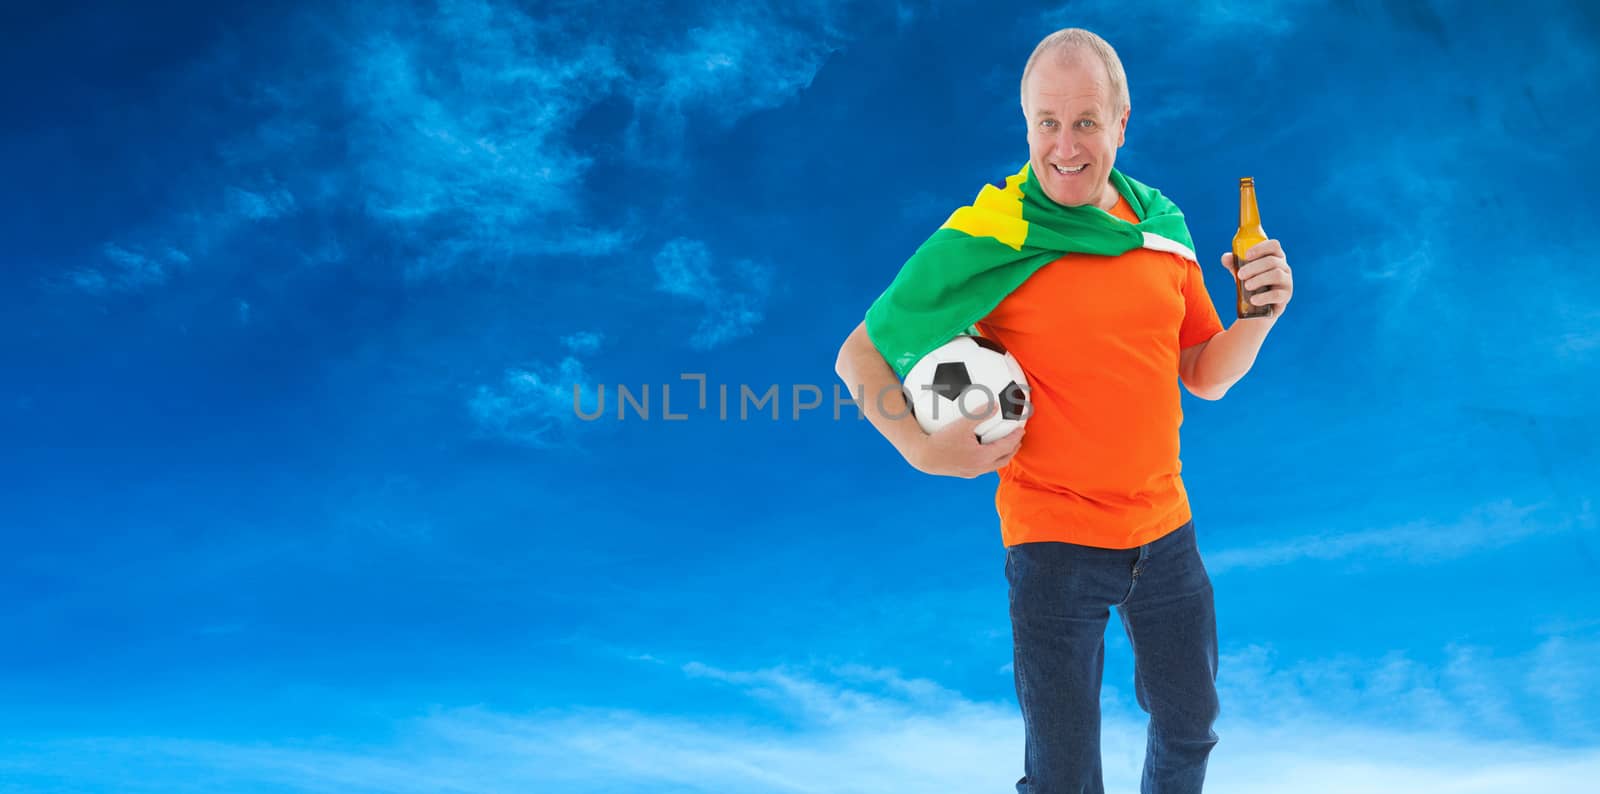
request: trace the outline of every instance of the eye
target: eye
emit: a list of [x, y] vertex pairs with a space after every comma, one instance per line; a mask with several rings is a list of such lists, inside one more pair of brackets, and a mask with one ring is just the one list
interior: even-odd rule
[[1093, 128], [1096, 124], [1095, 120], [1087, 119], [1081, 119], [1078, 123], [1081, 128], [1088, 129]]
[[1053, 128], [1058, 122], [1053, 119], [1044, 119], [1039, 122], [1040, 126], [1046, 128]]

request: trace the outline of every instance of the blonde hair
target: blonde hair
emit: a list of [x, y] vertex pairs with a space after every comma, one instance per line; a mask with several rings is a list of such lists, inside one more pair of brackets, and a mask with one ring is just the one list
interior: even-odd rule
[[1130, 98], [1125, 71], [1119, 57], [1113, 47], [1105, 39], [1090, 31], [1079, 28], [1065, 28], [1050, 34], [1041, 41], [1030, 56], [1025, 66], [1021, 82], [1021, 101], [1026, 112], [1026, 87], [1028, 78], [1038, 60], [1047, 53], [1059, 56], [1069, 52], [1087, 50], [1101, 61], [1109, 79], [1111, 95], [1114, 103], [1113, 113], [1118, 116], [1130, 106]]

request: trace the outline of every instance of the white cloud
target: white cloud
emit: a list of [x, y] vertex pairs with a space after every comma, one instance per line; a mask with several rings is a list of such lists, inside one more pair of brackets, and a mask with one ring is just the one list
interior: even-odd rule
[[[1600, 657], [1600, 640], [1553, 636], [1543, 641], [1529, 656], [1525, 663], [1505, 672], [1518, 684], [1539, 699], [1547, 709], [1547, 716], [1563, 734], [1578, 740], [1600, 743], [1600, 721], [1594, 716], [1594, 704], [1600, 701], [1600, 675], [1596, 675], [1594, 661]], [[1522, 680], [1514, 680], [1519, 671]]]
[[[1190, 46], [1219, 39], [1252, 39], [1264, 48], [1268, 39], [1281, 37], [1301, 24], [1305, 9], [1315, 5], [1307, 0], [1202, 0], [1151, 4], [1159, 7], [1159, 30]], [[1105, 37], [1114, 47], [1118, 46], [1117, 32], [1135, 33], [1140, 30], [1152, 31], [1151, 18], [1128, 14], [1123, 6], [1110, 0], [1088, 0], [1069, 4], [1041, 12], [1037, 17], [1043, 24], [1036, 26], [1047, 33], [1062, 27], [1085, 27]], [[1192, 57], [1184, 50], [1180, 49], [1180, 57]]]
[[575, 354], [591, 354], [597, 351], [604, 339], [603, 335], [597, 332], [587, 331], [581, 331], [561, 337], [560, 342]]
[[[536, 364], [528, 367], [513, 367], [505, 370], [498, 384], [478, 386], [468, 401], [468, 410], [482, 431], [491, 436], [537, 447], [561, 446], [572, 442], [573, 434], [582, 423], [576, 410], [592, 413], [598, 406], [597, 384], [592, 383], [581, 361], [573, 356], [567, 356], [554, 366]], [[575, 398], [574, 387], [581, 390], [581, 403]]]
[[1582, 358], [1591, 355], [1600, 348], [1600, 316], [1584, 320], [1577, 324], [1582, 330], [1563, 332], [1558, 332], [1557, 351], [1559, 355], [1568, 358]]
[[91, 294], [132, 293], [166, 283], [176, 272], [189, 264], [189, 257], [183, 252], [169, 247], [154, 251], [141, 246], [124, 246], [112, 243], [102, 246], [102, 254], [107, 263], [98, 267], [81, 268], [68, 273], [67, 280], [71, 286]]
[[1592, 635], [1546, 637], [1537, 646], [1522, 652], [1500, 652], [1486, 646], [1453, 644], [1434, 654], [1440, 661], [1434, 666], [1417, 659], [1413, 651], [1392, 651], [1373, 659], [1342, 655], [1331, 658], [1283, 661], [1272, 647], [1253, 645], [1223, 654], [1219, 667], [1226, 714], [1248, 716], [1247, 722], [1276, 730], [1310, 719], [1381, 727], [1407, 736], [1441, 735], [1537, 744], [1541, 737], [1557, 737], [1563, 742], [1590, 742], [1600, 749], [1600, 720], [1593, 707], [1600, 702], [1600, 680], [1584, 664], [1600, 646]]
[[[808, 84], [841, 37], [813, 18], [829, 16], [824, 2], [806, 24], [758, 3], [661, 20], [646, 37], [625, 31], [576, 9], [530, 15], [507, 3], [460, 0], [441, 5], [436, 13], [388, 10], [370, 15], [371, 29], [350, 46], [351, 76], [341, 89], [356, 118], [348, 133], [358, 156], [346, 189], [359, 190], [369, 213], [427, 244], [409, 274], [426, 277], [464, 264], [551, 255], [610, 256], [646, 235], [636, 215], [652, 208], [608, 209], [594, 175], [598, 157], [618, 157], [627, 168], [675, 168], [692, 119], [729, 124], [753, 112], [782, 104]], [[626, 153], [576, 137], [574, 128], [588, 112], [612, 97], [633, 105], [622, 140]]]
[[346, 188], [360, 191], [367, 211], [403, 234], [427, 241], [411, 275], [428, 275], [462, 263], [548, 252], [551, 239], [567, 240], [562, 252], [597, 255], [612, 254], [627, 235], [618, 229], [574, 230], [587, 222], [580, 210], [592, 157], [580, 152], [567, 133], [584, 111], [625, 79], [624, 66], [602, 37], [584, 37], [559, 15], [535, 18], [510, 5], [471, 0], [447, 3], [411, 18], [398, 8], [373, 15], [375, 28], [360, 35], [344, 54], [351, 66], [340, 93], [355, 116], [346, 132], [357, 155]]
[[[787, 17], [779, 8], [762, 3], [749, 3], [712, 16], [706, 23], [690, 28], [682, 41], [653, 55], [651, 82], [657, 82], [655, 90], [641, 94], [640, 107], [658, 113], [678, 114], [696, 105], [726, 124], [756, 111], [778, 106], [809, 86], [826, 57], [842, 44], [842, 37], [824, 27], [820, 30], [813, 24], [798, 24], [799, 17]], [[831, 3], [812, 3], [811, 12], [826, 14]]]
[[705, 302], [711, 300], [720, 290], [715, 278], [710, 271], [710, 254], [704, 243], [697, 240], [679, 238], [668, 242], [658, 253], [655, 259], [658, 289], [666, 293]]
[[[396, 267], [408, 281], [435, 279], [464, 267], [507, 271], [542, 257], [612, 257], [640, 244], [656, 227], [645, 220], [660, 208], [647, 200], [613, 201], [613, 172], [599, 173], [598, 164], [672, 171], [685, 167], [676, 154], [699, 126], [724, 127], [759, 111], [780, 106], [808, 87], [823, 63], [848, 38], [833, 25], [834, 3], [817, 1], [797, 15], [791, 7], [756, 3], [619, 24], [579, 5], [531, 12], [516, 4], [494, 0], [454, 0], [425, 7], [366, 3], [337, 14], [308, 13], [286, 28], [296, 43], [241, 80], [252, 87], [234, 117], [261, 120], [217, 144], [218, 168], [184, 176], [193, 184], [176, 202], [198, 209], [171, 212], [113, 244], [144, 259], [81, 269], [63, 279], [70, 288], [97, 293], [147, 289], [167, 282], [174, 266], [146, 250], [181, 249], [208, 267], [221, 267], [226, 254], [243, 251], [252, 227], [297, 216], [307, 219], [292, 232], [316, 238], [280, 242], [309, 266], [347, 259], [338, 234], [376, 235], [387, 254], [360, 258], [360, 266]], [[703, 350], [745, 335], [763, 319], [769, 268], [735, 261], [719, 273], [727, 281], [721, 290], [699, 290], [690, 297], [704, 311], [690, 342]], [[193, 69], [196, 82], [213, 73], [234, 73], [252, 61], [221, 52]], [[596, 110], [613, 116], [614, 131], [595, 137], [577, 129]]]
[[225, 205], [229, 214], [250, 220], [263, 220], [277, 218], [294, 209], [295, 203], [293, 195], [280, 187], [267, 192], [256, 192], [231, 185], [226, 191]]
[[254, 224], [271, 221], [292, 213], [296, 208], [295, 198], [289, 191], [268, 181], [264, 185], [252, 188], [230, 185], [220, 189], [208, 204], [214, 208], [181, 213], [167, 227], [142, 230], [130, 235], [127, 241], [105, 243], [101, 253], [108, 263], [74, 270], [68, 277], [71, 286], [92, 294], [135, 293], [164, 285], [177, 273], [194, 266], [196, 258], [204, 259], [242, 230]]
[[[14, 777], [51, 775], [76, 784], [115, 783], [124, 791], [197, 791], [207, 787], [275, 786], [307, 792], [492, 792], [662, 791], [725, 794], [788, 792], [847, 794], [905, 791], [960, 794], [1007, 789], [1021, 773], [1021, 717], [1011, 703], [974, 700], [931, 681], [872, 667], [731, 671], [692, 661], [682, 666], [689, 680], [732, 689], [781, 717], [776, 721], [751, 715], [684, 717], [623, 710], [568, 708], [512, 716], [474, 707], [437, 711], [382, 732], [388, 740], [365, 743], [319, 739], [266, 744], [135, 737], [36, 742], [0, 756], [0, 766]], [[1587, 791], [1600, 769], [1600, 747], [1485, 738], [1431, 725], [1409, 730], [1326, 709], [1317, 691], [1324, 683], [1270, 670], [1236, 674], [1236, 658], [1225, 664], [1224, 716], [1208, 777], [1209, 788], [1241, 794], [1293, 791], [1309, 794], [1360, 791], [1476, 792], [1537, 791], [1546, 794]], [[1144, 744], [1143, 716], [1107, 699], [1102, 729], [1107, 790], [1136, 791]], [[1446, 699], [1440, 708], [1461, 710], [1461, 703]]]
[[1206, 567], [1214, 575], [1234, 570], [1277, 566], [1309, 560], [1328, 561], [1350, 558], [1358, 555], [1403, 558], [1410, 561], [1431, 562], [1456, 558], [1478, 551], [1505, 547], [1540, 533], [1565, 531], [1573, 526], [1571, 518], [1542, 516], [1543, 505], [1518, 506], [1507, 500], [1481, 506], [1451, 522], [1423, 519], [1394, 526], [1349, 532], [1334, 532], [1310, 535], [1248, 547], [1221, 550], [1207, 554]]
[[677, 237], [665, 244], [654, 259], [658, 290], [700, 304], [703, 308], [701, 319], [690, 341], [691, 347], [708, 349], [748, 335], [763, 318], [766, 300], [771, 289], [772, 267], [745, 260], [735, 260], [722, 275], [714, 271], [710, 250], [702, 241]]

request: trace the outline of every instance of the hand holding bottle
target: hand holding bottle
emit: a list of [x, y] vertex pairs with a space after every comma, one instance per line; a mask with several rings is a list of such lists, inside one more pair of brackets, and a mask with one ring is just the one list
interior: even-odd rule
[[1240, 214], [1239, 227], [1233, 240], [1232, 251], [1223, 255], [1222, 264], [1234, 275], [1236, 283], [1236, 312], [1238, 318], [1272, 317], [1283, 310], [1292, 295], [1292, 276], [1281, 245], [1277, 240], [1269, 239], [1262, 228], [1253, 177], [1240, 178]]
[[[1233, 273], [1241, 291], [1239, 317], [1256, 316], [1271, 317], [1282, 312], [1291, 299], [1293, 292], [1292, 272], [1287, 262], [1281, 243], [1275, 239], [1268, 239], [1252, 246], [1244, 252], [1245, 261], [1242, 267], [1236, 266], [1235, 256], [1232, 252], [1222, 254], [1222, 265]], [[1247, 305], [1257, 311], [1255, 315], [1245, 311]]]

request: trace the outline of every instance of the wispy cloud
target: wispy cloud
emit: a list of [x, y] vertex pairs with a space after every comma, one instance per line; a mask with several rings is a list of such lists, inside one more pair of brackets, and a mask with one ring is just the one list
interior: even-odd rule
[[[1316, 159], [1330, 164], [1311, 202], [1333, 214], [1316, 220], [1348, 227], [1350, 244], [1300, 257], [1310, 286], [1327, 292], [1331, 303], [1357, 299], [1367, 306], [1378, 344], [1371, 359], [1402, 380], [1421, 373], [1414, 363], [1420, 348], [1435, 363], [1448, 370], [1494, 372], [1477, 385], [1480, 397], [1508, 407], [1524, 403], [1529, 393], [1560, 400], [1556, 367], [1579, 355], [1596, 319], [1582, 297], [1600, 286], [1591, 270], [1572, 266], [1586, 257], [1594, 235], [1576, 234], [1542, 203], [1545, 184], [1563, 181], [1600, 127], [1600, 115], [1576, 109], [1561, 98], [1583, 93], [1592, 82], [1595, 48], [1578, 42], [1578, 4], [1556, 3], [1536, 17], [1438, 15], [1425, 4], [1389, 5], [1370, 28], [1370, 45], [1417, 52], [1437, 68], [1415, 68], [1402, 76], [1363, 66], [1341, 80], [1339, 87], [1283, 126], [1308, 132], [1370, 116], [1377, 107], [1389, 121], [1379, 133], [1354, 124]], [[1507, 333], [1486, 317], [1516, 317], [1516, 333]], [[1366, 282], [1339, 281], [1321, 274], [1358, 272]], [[1515, 23], [1521, 46], [1507, 47], [1504, 30]], [[1517, 168], [1498, 171], [1479, 167], [1493, 162], [1518, 162]], [[1515, 229], [1518, 243], [1506, 244], [1506, 229]], [[1464, 82], [1480, 87], [1463, 95], [1458, 89]], [[1492, 221], [1465, 224], [1468, 216]]]
[[[650, 88], [637, 94], [633, 131], [640, 134], [659, 124], [668, 134], [665, 139], [637, 134], [628, 135], [631, 154], [652, 161], [664, 155], [672, 157], [689, 116], [703, 116], [721, 124], [729, 124], [755, 112], [779, 106], [810, 85], [828, 55], [842, 46], [846, 37], [829, 23], [835, 2], [807, 2], [804, 15], [785, 11], [781, 5], [757, 2], [730, 7], [688, 30], [683, 38], [652, 54], [643, 83]], [[649, 147], [638, 145], [648, 139]]]
[[200, 190], [190, 199], [191, 207], [157, 223], [130, 231], [126, 238], [101, 246], [103, 261], [74, 270], [67, 275], [70, 285], [93, 294], [135, 293], [166, 285], [183, 271], [214, 268], [218, 256], [227, 255], [229, 248], [248, 232], [297, 214], [302, 208], [291, 188], [270, 175], [250, 177], [240, 174], [230, 174]]
[[1574, 526], [1570, 517], [1546, 515], [1542, 505], [1519, 506], [1506, 500], [1482, 506], [1453, 520], [1420, 519], [1399, 525], [1361, 530], [1308, 535], [1250, 547], [1221, 550], [1207, 554], [1207, 569], [1214, 574], [1309, 561], [1323, 562], [1361, 557], [1396, 558], [1429, 563], [1458, 558], [1471, 553], [1504, 547], [1541, 533], [1564, 531]]
[[1420, 659], [1417, 650], [1392, 651], [1372, 659], [1343, 654], [1333, 658], [1284, 661], [1270, 646], [1250, 646], [1224, 654], [1219, 666], [1230, 713], [1251, 715], [1250, 720], [1264, 727], [1279, 727], [1310, 717], [1340, 718], [1353, 723], [1387, 727], [1406, 733], [1435, 733], [1532, 742], [1551, 737], [1566, 745], [1576, 742], [1600, 746], [1600, 721], [1593, 706], [1600, 705], [1600, 678], [1582, 665], [1600, 646], [1592, 632], [1545, 637], [1529, 650], [1508, 652], [1461, 642], [1426, 655], [1439, 659], [1433, 665]]
[[[574, 434], [582, 424], [575, 407], [592, 414], [599, 406], [599, 398], [581, 360], [575, 356], [566, 356], [554, 365], [537, 364], [506, 369], [498, 383], [479, 385], [467, 402], [467, 408], [481, 431], [491, 437], [536, 447], [569, 446], [576, 440]], [[582, 401], [575, 406], [574, 386], [582, 389]]]
[[1546, 638], [1523, 664], [1510, 669], [1502, 669], [1505, 679], [1535, 695], [1548, 708], [1551, 719], [1556, 720], [1566, 735], [1588, 741], [1600, 741], [1600, 719], [1596, 719], [1594, 705], [1600, 701], [1600, 675], [1596, 675], [1594, 659], [1600, 658], [1600, 641], [1580, 635], [1576, 638], [1558, 635]]
[[135, 293], [169, 284], [180, 272], [212, 265], [211, 258], [243, 232], [294, 214], [299, 208], [295, 196], [285, 187], [268, 178], [256, 181], [227, 184], [207, 190], [197, 208], [177, 214], [164, 223], [132, 232], [125, 240], [103, 244], [101, 251], [104, 261], [73, 270], [67, 275], [70, 285], [92, 294]]
[[[159, 738], [99, 738], [0, 746], [0, 765], [13, 779], [65, 781], [75, 785], [114, 784], [124, 791], [199, 791], [201, 787], [271, 785], [294, 791], [388, 792], [663, 791], [735, 794], [762, 792], [849, 794], [898, 790], [959, 793], [1007, 788], [1021, 773], [1021, 716], [1011, 703], [974, 700], [930, 680], [906, 677], [894, 670], [858, 666], [737, 671], [691, 661], [680, 666], [690, 685], [699, 680], [730, 688], [761, 707], [756, 713], [690, 718], [625, 710], [565, 709], [514, 715], [473, 708], [444, 710], [401, 724], [388, 742], [363, 744], [322, 740], [251, 744]], [[1478, 738], [1432, 726], [1408, 731], [1319, 708], [1317, 694], [1324, 682], [1266, 669], [1235, 675], [1223, 703], [1240, 703], [1237, 691], [1269, 692], [1288, 699], [1268, 704], [1253, 698], [1224, 718], [1208, 781], [1216, 789], [1249, 794], [1281, 791], [1288, 780], [1298, 792], [1401, 791], [1478, 792], [1510, 789], [1558, 793], [1585, 791], [1600, 768], [1600, 748]], [[1109, 699], [1102, 729], [1108, 789], [1136, 790], [1144, 743], [1143, 716]], [[1445, 712], [1461, 707], [1446, 693], [1439, 703]], [[1238, 670], [1236, 657], [1224, 669]], [[76, 762], [94, 756], [94, 766]]]
[[295, 208], [295, 200], [292, 194], [280, 187], [272, 189], [268, 192], [257, 192], [234, 186], [226, 188], [225, 203], [229, 215], [253, 221], [270, 219], [281, 217]]
[[[1307, 0], [1271, 0], [1267, 2], [1251, 2], [1247, 0], [1203, 0], [1199, 2], [1160, 2], [1161, 30], [1184, 37], [1193, 43], [1217, 39], [1249, 38], [1257, 40], [1280, 37], [1294, 29], [1302, 20], [1305, 10], [1315, 5]], [[1089, 0], [1048, 9], [1039, 13], [1040, 27], [1045, 33], [1063, 27], [1086, 27], [1107, 38], [1115, 47], [1118, 43], [1113, 34], [1120, 31], [1134, 32], [1147, 23], [1125, 14], [1125, 9], [1110, 0]]]
[[[583, 422], [577, 410], [590, 414], [604, 406], [602, 386], [591, 382], [582, 358], [598, 352], [604, 339], [603, 333], [591, 331], [578, 331], [561, 337], [558, 342], [571, 353], [552, 365], [542, 363], [506, 368], [497, 383], [479, 385], [467, 402], [468, 409], [481, 432], [490, 437], [539, 448], [573, 446]], [[609, 399], [614, 403], [619, 397], [613, 393]], [[574, 386], [580, 390], [575, 397]]]
[[423, 248], [409, 270], [414, 277], [449, 269], [457, 264], [552, 252], [598, 255], [613, 253], [629, 236], [623, 228], [599, 226], [581, 213], [586, 179], [594, 160], [566, 135], [585, 110], [626, 80], [625, 66], [603, 39], [579, 36], [573, 20], [557, 15], [537, 19], [508, 4], [463, 0], [425, 11], [388, 10], [370, 14], [377, 27], [358, 36], [344, 52], [350, 71], [341, 89], [354, 118], [346, 132], [359, 156], [348, 181], [361, 189], [367, 211], [397, 233], [418, 239]]
[[[681, 170], [677, 153], [692, 124], [725, 125], [787, 101], [809, 84], [824, 61], [847, 37], [832, 24], [833, 3], [817, 2], [803, 16], [760, 3], [656, 20], [635, 31], [576, 6], [533, 14], [500, 0], [452, 0], [425, 8], [366, 4], [337, 14], [307, 13], [286, 28], [297, 44], [266, 59], [258, 74], [239, 74], [242, 60], [224, 52], [194, 67], [196, 75], [223, 73], [249, 89], [236, 118], [259, 120], [216, 146], [218, 168], [189, 174], [178, 203], [200, 209], [173, 212], [107, 246], [146, 258], [137, 265], [117, 261], [72, 273], [68, 284], [96, 293], [146, 289], [166, 283], [174, 265], [149, 251], [176, 250], [205, 267], [226, 267], [223, 248], [255, 224], [298, 215], [311, 216], [318, 238], [297, 246], [310, 265], [343, 247], [336, 235], [373, 235], [399, 248], [380, 262], [398, 264], [409, 279], [427, 279], [464, 267], [494, 267], [546, 256], [608, 257], [650, 235], [642, 218], [660, 208], [634, 202], [621, 208], [607, 198], [608, 180], [594, 180], [597, 163]], [[598, 144], [575, 131], [586, 115], [606, 101], [632, 107], [613, 135], [628, 151]], [[349, 227], [352, 209], [366, 223]]]
[[148, 287], [158, 286], [167, 282], [174, 272], [188, 265], [191, 259], [184, 252], [169, 247], [153, 252], [140, 247], [128, 248], [115, 244], [107, 244], [101, 249], [106, 264], [96, 267], [89, 267], [72, 271], [68, 276], [70, 283], [77, 288], [90, 293], [136, 292]]
[[1558, 354], [1564, 358], [1577, 359], [1590, 357], [1600, 350], [1600, 313], [1573, 321], [1572, 326], [1581, 330], [1574, 330], [1559, 333], [1556, 347]]
[[574, 354], [592, 354], [598, 350], [604, 338], [601, 333], [589, 331], [581, 331], [561, 337], [560, 342]]
[[703, 308], [702, 317], [689, 342], [696, 349], [709, 349], [749, 334], [762, 319], [766, 301], [771, 289], [773, 271], [771, 267], [746, 260], [735, 260], [720, 274], [714, 271], [711, 253], [702, 241], [678, 237], [665, 244], [654, 259], [658, 290], [700, 304]]

